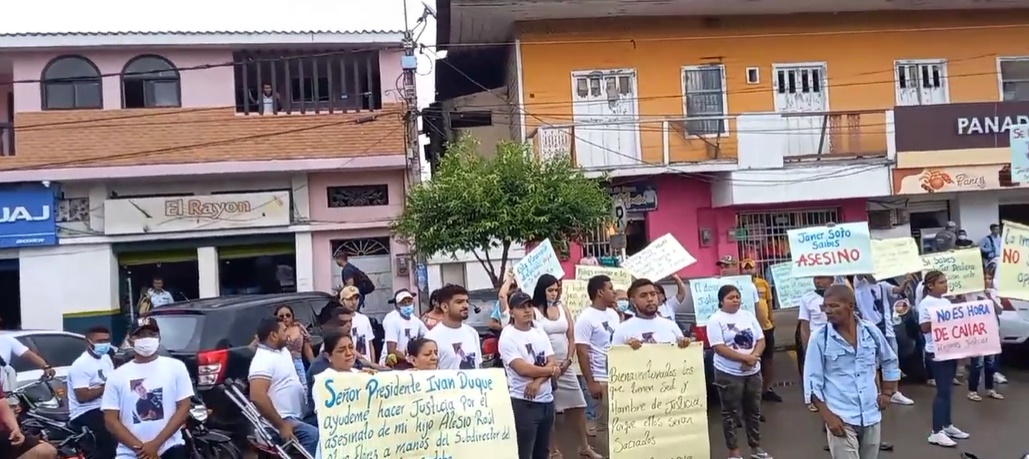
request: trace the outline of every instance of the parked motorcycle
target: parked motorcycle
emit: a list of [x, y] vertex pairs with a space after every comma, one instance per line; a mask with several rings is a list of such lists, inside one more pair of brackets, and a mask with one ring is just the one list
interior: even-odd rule
[[58, 450], [60, 459], [84, 459], [94, 444], [94, 436], [88, 429], [75, 430], [68, 427], [68, 410], [61, 407], [61, 398], [53, 386], [55, 380], [42, 379], [19, 388], [8, 395], [8, 401], [15, 412], [24, 431], [52, 444]]
[[205, 424], [211, 413], [199, 396], [194, 396], [191, 400], [191, 406], [186, 423], [182, 430], [182, 434], [185, 441], [187, 450], [193, 459], [206, 459], [210, 458], [229, 459], [238, 459], [242, 457], [242, 453], [233, 443], [232, 439], [228, 434], [215, 430], [207, 429]]

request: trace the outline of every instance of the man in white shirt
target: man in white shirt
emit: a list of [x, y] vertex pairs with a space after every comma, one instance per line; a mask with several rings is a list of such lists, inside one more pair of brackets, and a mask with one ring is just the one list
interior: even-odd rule
[[296, 440], [313, 458], [318, 452], [319, 429], [302, 421], [306, 411], [305, 386], [300, 380], [293, 363], [292, 357], [286, 346], [286, 325], [270, 317], [261, 320], [258, 326], [257, 336], [260, 343], [251, 362], [248, 378], [250, 385], [250, 398], [261, 416], [277, 430], [279, 439], [284, 442]]
[[587, 283], [587, 292], [592, 304], [583, 310], [575, 321], [574, 339], [579, 365], [589, 393], [593, 399], [596, 415], [596, 430], [598, 441], [597, 450], [607, 452], [609, 443], [608, 434], [609, 422], [607, 392], [607, 354], [614, 332], [620, 321], [618, 313], [613, 309], [616, 299], [615, 291], [608, 275], [593, 276]]
[[44, 374], [48, 378], [53, 378], [57, 372], [43, 359], [15, 338], [15, 337], [7, 335], [0, 335], [0, 367], [6, 366], [10, 366], [16, 357], [23, 358], [42, 370]]
[[811, 335], [827, 324], [827, 317], [823, 309], [823, 296], [826, 289], [834, 283], [834, 276], [814, 276], [813, 281], [815, 287], [813, 291], [809, 291], [802, 295], [798, 315], [798, 334], [797, 351], [798, 365], [802, 376], [803, 374], [804, 356], [806, 352], [807, 343]]
[[369, 362], [376, 362], [375, 350], [372, 343], [374, 339], [374, 331], [369, 317], [358, 311], [358, 305], [360, 301], [360, 293], [358, 288], [354, 286], [346, 286], [339, 292], [340, 303], [344, 309], [352, 314], [352, 322], [351, 333], [356, 351], [363, 356]]
[[383, 320], [385, 350], [380, 358], [380, 365], [392, 366], [405, 361], [404, 354], [408, 342], [413, 338], [425, 336], [429, 331], [422, 321], [414, 313], [414, 294], [406, 289], [401, 289], [395, 292], [394, 298], [395, 310], [387, 314]]
[[437, 291], [437, 300], [443, 313], [443, 318], [437, 325], [427, 332], [426, 338], [431, 339], [437, 343], [438, 353], [438, 370], [463, 370], [479, 368], [482, 364], [482, 354], [480, 348], [480, 339], [475, 329], [464, 323], [469, 314], [469, 298], [467, 290], [459, 285], [449, 284]]
[[117, 443], [105, 427], [104, 415], [101, 409], [101, 401], [107, 379], [114, 371], [114, 365], [108, 353], [111, 349], [110, 332], [106, 327], [98, 326], [86, 331], [87, 349], [70, 366], [66, 380], [69, 411], [69, 427], [77, 431], [86, 428], [93, 434], [95, 449], [89, 457], [111, 458], [115, 455]]
[[659, 305], [659, 295], [655, 284], [648, 279], [642, 278], [634, 281], [627, 290], [635, 311], [635, 315], [620, 324], [615, 330], [611, 344], [616, 345], [628, 344], [637, 350], [642, 343], [674, 343], [684, 348], [689, 345], [690, 339], [686, 337], [676, 323], [658, 315]]
[[163, 357], [156, 355], [160, 344], [160, 330], [156, 321], [151, 318], [142, 318], [128, 337], [134, 352], [133, 360], [116, 369], [107, 379], [101, 401], [101, 405], [107, 429], [118, 442], [116, 459], [150, 458], [171, 459], [184, 459], [188, 457], [180, 430], [186, 421], [194, 392], [188, 370], [182, 362], [170, 357]]

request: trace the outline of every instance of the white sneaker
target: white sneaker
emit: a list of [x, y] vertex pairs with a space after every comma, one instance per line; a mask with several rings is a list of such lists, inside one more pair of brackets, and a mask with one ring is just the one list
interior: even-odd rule
[[932, 433], [928, 438], [928, 443], [944, 447], [954, 447], [958, 444], [948, 436], [944, 431]]
[[944, 433], [951, 438], [956, 439], [966, 439], [970, 438], [970, 434], [964, 432], [952, 425], [943, 428], [943, 433]]
[[916, 403], [912, 399], [908, 398], [898, 391], [893, 394], [890, 399], [891, 403], [902, 405], [913, 405]]
[[994, 374], [994, 382], [998, 384], [1007, 384], [1008, 382], [1007, 378], [1003, 375], [998, 372]]

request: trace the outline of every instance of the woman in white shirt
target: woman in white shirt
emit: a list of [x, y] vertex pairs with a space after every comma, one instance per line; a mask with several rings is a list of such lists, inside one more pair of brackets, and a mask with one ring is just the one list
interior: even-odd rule
[[946, 447], [954, 447], [957, 443], [952, 439], [968, 439], [969, 435], [954, 426], [951, 419], [953, 385], [945, 383], [954, 379], [957, 369], [957, 360], [935, 360], [935, 347], [932, 335], [930, 308], [941, 306], [948, 307], [952, 304], [950, 300], [943, 298], [948, 289], [946, 276], [941, 271], [929, 271], [923, 278], [924, 297], [918, 305], [918, 314], [920, 327], [925, 341], [925, 352], [932, 368], [932, 374], [938, 382], [932, 406], [932, 432], [928, 439], [929, 443]]
[[[537, 281], [532, 299], [532, 304], [536, 310], [535, 317], [536, 328], [546, 335], [554, 352], [554, 358], [561, 370], [554, 388], [554, 409], [557, 414], [563, 414], [574, 426], [579, 441], [578, 456], [589, 459], [603, 458], [591, 448], [588, 442], [585, 411], [586, 402], [576, 375], [570, 369], [575, 352], [574, 343], [574, 320], [565, 306], [559, 301], [560, 283], [555, 276], [545, 274]], [[552, 432], [550, 450], [557, 451], [556, 437]]]
[[714, 384], [719, 393], [725, 442], [730, 458], [741, 458], [737, 435], [737, 419], [742, 419], [751, 453], [750, 457], [756, 459], [772, 458], [760, 445], [760, 407], [763, 383], [760, 360], [765, 345], [762, 327], [753, 313], [742, 309], [740, 292], [735, 286], [725, 285], [718, 290], [719, 310], [708, 319], [707, 329], [708, 340], [714, 352]]
[[[968, 372], [968, 399], [976, 402], [983, 401], [978, 392], [979, 381], [982, 377], [988, 398], [1001, 400], [1005, 397], [995, 390], [995, 377], [997, 366], [997, 355], [971, 357]], [[984, 291], [966, 295], [966, 301], [973, 301], [986, 300], [991, 302], [998, 321], [1003, 309], [998, 292], [993, 288], [994, 272], [988, 269], [984, 272]]]
[[550, 439], [554, 421], [554, 395], [550, 379], [560, 376], [562, 372], [554, 357], [554, 351], [546, 335], [533, 327], [535, 315], [531, 297], [519, 291], [507, 299], [512, 323], [503, 329], [499, 341], [499, 349], [507, 377], [514, 416], [519, 459], [548, 459], [550, 455]]

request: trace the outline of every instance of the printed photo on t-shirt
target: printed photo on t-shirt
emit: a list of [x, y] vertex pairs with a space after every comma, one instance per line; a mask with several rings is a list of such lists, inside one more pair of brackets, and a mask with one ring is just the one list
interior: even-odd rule
[[102, 368], [98, 369], [97, 370], [97, 377], [106, 384], [107, 378]]
[[149, 389], [146, 386], [146, 378], [130, 380], [130, 387], [133, 393], [138, 397], [135, 403], [135, 411], [133, 414], [133, 424], [139, 424], [143, 422], [159, 421], [164, 420], [165, 416], [163, 405], [163, 388]]
[[736, 324], [727, 324], [727, 329], [730, 331], [736, 333], [730, 346], [733, 350], [752, 350], [755, 344], [755, 337], [752, 330], [749, 328], [745, 328], [741, 330], [736, 327]]
[[477, 354], [473, 352], [466, 354], [464, 350], [461, 342], [452, 343], [452, 345], [455, 355], [459, 356], [461, 360], [459, 365], [459, 369], [476, 369], [476, 358]]
[[355, 345], [356, 352], [362, 355], [366, 354], [367, 350], [367, 339], [365, 335], [357, 333], [355, 330], [352, 334]]
[[535, 352], [532, 343], [526, 343], [525, 346], [527, 351], [533, 358], [533, 364], [538, 367], [544, 367], [546, 364], [546, 358], [543, 351]]
[[601, 325], [609, 334], [609, 340], [612, 340], [613, 338], [614, 333], [614, 329], [610, 326], [608, 321], [604, 321]]
[[654, 332], [643, 332], [642, 334], [642, 338], [641, 342], [644, 343], [652, 343], [656, 344], [657, 342], [654, 337]]

